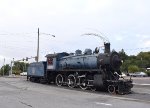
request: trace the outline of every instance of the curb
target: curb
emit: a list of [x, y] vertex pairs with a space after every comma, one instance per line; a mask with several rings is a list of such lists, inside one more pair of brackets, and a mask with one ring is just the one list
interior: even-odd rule
[[19, 78], [19, 76], [4, 76], [4, 78]]

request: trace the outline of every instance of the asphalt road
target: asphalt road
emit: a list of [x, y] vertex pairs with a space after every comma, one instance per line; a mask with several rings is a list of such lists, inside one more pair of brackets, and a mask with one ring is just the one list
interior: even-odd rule
[[66, 87], [59, 87], [52, 85], [43, 84], [35, 83], [28, 81], [23, 77], [15, 78], [6, 78], [0, 77], [0, 108], [110, 108], [143, 108], [149, 108], [150, 106], [150, 86], [136, 86], [132, 89], [134, 93], [127, 95], [110, 95], [109, 93], [105, 92], [99, 92], [83, 91], [79, 89], [74, 89], [72, 90]]
[[142, 84], [145, 85], [143, 84], [147, 85], [150, 85], [150, 77], [132, 77], [134, 83], [138, 85]]

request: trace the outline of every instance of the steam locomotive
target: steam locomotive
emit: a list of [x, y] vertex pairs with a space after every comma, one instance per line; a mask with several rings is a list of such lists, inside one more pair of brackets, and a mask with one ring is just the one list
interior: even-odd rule
[[75, 54], [73, 53], [69, 54], [65, 52], [46, 55], [47, 61], [31, 63], [28, 68], [27, 75], [27, 80], [34, 81], [32, 82], [50, 83], [54, 82], [57, 86], [61, 86], [66, 85], [70, 87], [71, 88], [79, 87], [84, 90], [87, 89], [95, 90], [98, 89], [102, 89], [106, 90], [110, 93], [126, 94], [131, 92], [131, 88], [133, 87], [132, 81], [133, 80], [129, 79], [120, 78], [121, 73], [120, 69], [121, 63], [122, 65], [121, 59], [118, 53], [114, 51], [110, 52], [110, 43], [104, 43], [104, 53], [99, 53], [99, 49], [97, 47], [93, 53], [91, 49], [86, 49], [83, 54], [81, 50], [76, 50]]

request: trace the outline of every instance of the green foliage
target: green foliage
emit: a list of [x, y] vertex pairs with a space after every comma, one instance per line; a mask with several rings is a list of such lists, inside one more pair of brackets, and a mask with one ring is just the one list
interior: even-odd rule
[[14, 70], [13, 69], [12, 74], [19, 75], [20, 75], [21, 71], [22, 70]]
[[130, 60], [126, 60], [122, 63], [121, 70], [121, 71], [128, 72], [128, 66], [130, 65], [131, 61]]
[[[19, 75], [21, 72], [26, 71], [27, 71], [27, 68], [29, 64], [28, 63], [20, 62], [14, 62], [14, 64], [12, 68], [12, 74]], [[2, 66], [0, 70], [0, 75], [9, 75], [9, 70], [10, 72], [11, 68], [7, 63], [6, 65]]]
[[129, 71], [130, 72], [141, 71], [145, 71], [147, 67], [150, 67], [150, 52], [140, 52], [137, 56], [131, 55], [130, 56], [126, 55], [126, 54], [123, 49], [119, 52], [119, 53], [121, 57], [121, 58], [123, 61], [121, 68], [121, 71], [128, 72]]
[[139, 70], [138, 66], [134, 65], [130, 65], [128, 68], [128, 71], [132, 73], [139, 71]]
[[26, 71], [27, 71], [27, 68], [29, 64], [28, 63], [20, 62], [14, 62], [13, 71], [12, 73], [16, 75], [19, 75], [21, 72]]
[[139, 68], [140, 73], [141, 72], [145, 72], [145, 69], [143, 68]]
[[137, 55], [137, 59], [140, 60], [141, 60], [140, 68], [141, 67], [145, 68], [146, 67], [150, 67], [150, 52], [141, 52]]
[[3, 66], [2, 66], [0, 70], [0, 74], [3, 75], [8, 75], [10, 70], [10, 66], [7, 64]]
[[145, 74], [146, 72], [149, 77], [150, 75], [150, 71], [146, 71]]
[[124, 50], [123, 48], [120, 52], [119, 50], [119, 54], [121, 58], [123, 61], [124, 62], [128, 57], [128, 56], [124, 51]]

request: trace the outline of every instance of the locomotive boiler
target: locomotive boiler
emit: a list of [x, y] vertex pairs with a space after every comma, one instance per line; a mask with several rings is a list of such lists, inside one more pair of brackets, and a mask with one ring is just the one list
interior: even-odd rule
[[[28, 72], [27, 79], [30, 79], [32, 81], [38, 81], [42, 82], [43, 80], [50, 83], [53, 82], [58, 86], [66, 85], [70, 87], [70, 88], [79, 87], [84, 90], [89, 89], [93, 90], [100, 89], [106, 90], [111, 93], [125, 94], [131, 92], [131, 88], [133, 87], [132, 80], [130, 79], [124, 79], [120, 78], [121, 73], [120, 68], [120, 67], [122, 63], [120, 57], [118, 53], [114, 51], [110, 52], [110, 43], [104, 43], [104, 53], [100, 53], [98, 48], [97, 47], [93, 53], [91, 49], [86, 49], [82, 54], [82, 50], [76, 50], [75, 54], [71, 53], [72, 54], [65, 53], [67, 52], [51, 54], [46, 55], [47, 61], [45, 62], [35, 63], [31, 63], [28, 69]], [[33, 65], [37, 65], [40, 64], [41, 66], [40, 72], [39, 70], [35, 71], [35, 70], [40, 67]], [[43, 73], [42, 76], [39, 76], [39, 72]]]

